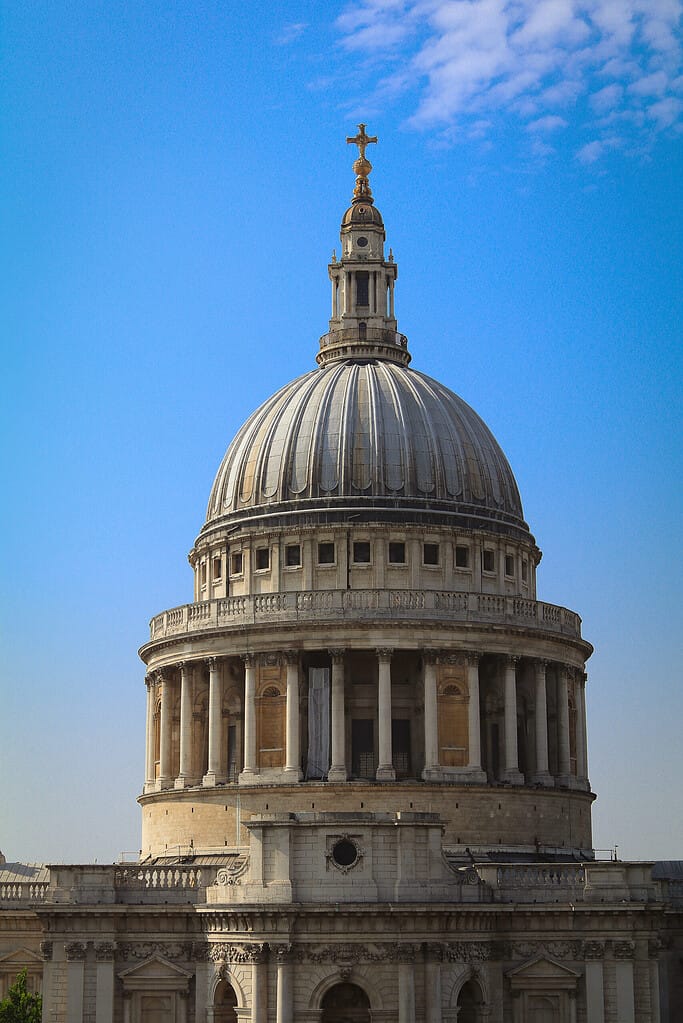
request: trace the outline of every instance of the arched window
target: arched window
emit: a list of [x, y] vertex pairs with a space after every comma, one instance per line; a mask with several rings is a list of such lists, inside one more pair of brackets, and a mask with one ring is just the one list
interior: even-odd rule
[[468, 708], [464, 685], [450, 680], [444, 680], [439, 687], [438, 694], [439, 749], [439, 761], [442, 767], [464, 767], [468, 761]]
[[214, 1023], [237, 1023], [238, 1018], [236, 1013], [237, 1001], [237, 996], [232, 986], [227, 981], [223, 980], [217, 986], [214, 998], [214, 1010], [213, 1017]]
[[365, 992], [358, 985], [351, 983], [340, 983], [328, 990], [322, 1000], [322, 1016], [321, 1023], [370, 1023], [370, 1002]]
[[457, 1003], [458, 1011], [458, 1023], [479, 1023], [483, 1018], [482, 1012], [483, 1000], [481, 990], [478, 983], [473, 979], [466, 982], [463, 986], [459, 994]]
[[155, 704], [153, 725], [154, 739], [154, 777], [158, 778], [160, 774], [160, 745], [161, 723], [161, 699], [156, 699]]
[[285, 760], [285, 698], [282, 694], [280, 687], [268, 683], [262, 690], [257, 700], [257, 724], [258, 766], [262, 768], [280, 768], [284, 766]]

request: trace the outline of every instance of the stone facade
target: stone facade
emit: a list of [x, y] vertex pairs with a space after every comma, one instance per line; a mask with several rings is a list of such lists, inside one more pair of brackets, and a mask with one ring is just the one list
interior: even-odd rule
[[140, 654], [146, 667], [147, 715], [140, 861], [110, 866], [3, 866], [0, 872], [0, 985], [26, 964], [31, 984], [43, 987], [45, 1023], [342, 1023], [482, 1023], [672, 1023], [683, 1016], [680, 970], [683, 897], [676, 874], [644, 864], [596, 861], [592, 849], [585, 691], [590, 644], [582, 638], [579, 614], [538, 600], [536, 573], [541, 554], [527, 526], [513, 473], [489, 429], [458, 396], [411, 368], [407, 339], [398, 332], [394, 303], [397, 268], [370, 191], [366, 129], [359, 127], [353, 202], [341, 221], [342, 254], [329, 264], [333, 308], [314, 371], [286, 386], [252, 415], [227, 450], [210, 495], [206, 521], [190, 553], [195, 600], [155, 615]]

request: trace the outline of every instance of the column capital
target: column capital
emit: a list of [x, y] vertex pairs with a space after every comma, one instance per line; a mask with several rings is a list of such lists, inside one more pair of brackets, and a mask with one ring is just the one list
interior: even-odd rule
[[44, 961], [48, 961], [52, 960], [53, 954], [53, 942], [49, 940], [45, 940], [40, 942], [40, 953], [41, 957]]
[[211, 656], [204, 659], [205, 666], [211, 671], [216, 671], [221, 660], [222, 659], [215, 656]]
[[170, 676], [167, 668], [161, 668], [156, 670], [154, 674], [156, 678], [157, 684], [163, 684], [166, 682], [170, 681]]
[[415, 962], [417, 950], [416, 945], [409, 943], [401, 943], [397, 945], [396, 954], [397, 960], [399, 964], [411, 964]]
[[297, 650], [285, 650], [280, 652], [281, 660], [287, 665], [298, 665], [300, 656], [300, 652]]
[[515, 668], [520, 660], [521, 659], [520, 655], [514, 654], [506, 654], [503, 659], [506, 667], [510, 667]]
[[64, 945], [67, 962], [68, 961], [72, 962], [79, 961], [84, 961], [86, 957], [86, 945], [81, 942], [71, 942]]
[[439, 655], [439, 650], [430, 648], [428, 649], [426, 648], [421, 650], [421, 655], [423, 659], [426, 664], [435, 665], [437, 664]]
[[257, 663], [257, 654], [251, 652], [240, 655], [246, 668], [255, 667]]
[[343, 663], [345, 656], [346, 650], [343, 648], [333, 648], [328, 650], [328, 653], [333, 663]]
[[479, 663], [483, 655], [480, 651], [467, 651], [465, 654], [466, 661], [468, 665], [473, 666], [477, 666]]
[[380, 661], [390, 661], [394, 653], [394, 649], [386, 647], [376, 648], [376, 655]]
[[144, 682], [147, 688], [149, 689], [156, 686], [157, 682], [154, 673], [147, 673], [144, 678]]
[[95, 958], [98, 962], [107, 961], [113, 961], [115, 957], [116, 945], [112, 942], [99, 942], [94, 945]]
[[534, 658], [534, 664], [535, 670], [538, 672], [543, 671], [545, 674], [550, 663], [549, 659], [541, 658]]
[[281, 964], [292, 962], [294, 957], [293, 952], [293, 945], [290, 943], [282, 943], [278, 944], [270, 944], [270, 951], [276, 963]]
[[434, 963], [443, 963], [445, 954], [443, 944], [434, 942], [425, 942], [423, 946], [423, 952], [425, 960]]

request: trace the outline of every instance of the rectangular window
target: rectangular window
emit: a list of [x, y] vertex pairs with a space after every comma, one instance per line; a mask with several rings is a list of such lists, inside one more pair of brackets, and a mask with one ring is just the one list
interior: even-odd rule
[[512, 577], [515, 575], [515, 560], [513, 555], [505, 554], [505, 575]]
[[212, 572], [214, 580], [220, 580], [222, 577], [222, 560], [219, 556], [213, 559], [213, 565]]
[[200, 575], [200, 580], [202, 586], [206, 585], [207, 579], [207, 567], [205, 562], [201, 564]]
[[269, 548], [258, 548], [256, 551], [256, 570], [264, 570], [270, 568], [270, 552]]
[[356, 273], [357, 299], [357, 305], [360, 306], [365, 307], [369, 306], [369, 273], [366, 271]]
[[243, 571], [243, 556], [242, 552], [232, 553], [231, 560], [231, 575], [240, 575]]
[[521, 569], [523, 582], [528, 582], [528, 562], [523, 559]]
[[401, 542], [397, 542], [389, 541], [389, 562], [393, 564], [405, 564], [406, 560], [405, 553], [405, 543]]
[[285, 549], [285, 565], [288, 567], [301, 567], [301, 547], [297, 544], [293, 545], [287, 545]]
[[459, 568], [468, 568], [470, 556], [469, 547], [457, 545], [455, 549], [455, 566]]
[[435, 543], [423, 543], [423, 561], [424, 565], [434, 566], [439, 565], [439, 544]]
[[334, 542], [320, 542], [318, 545], [318, 565], [333, 565], [335, 562], [335, 546]]
[[482, 565], [485, 572], [495, 572], [495, 555], [493, 550], [484, 548]]
[[370, 543], [367, 541], [355, 541], [353, 544], [353, 562], [356, 564], [370, 564]]

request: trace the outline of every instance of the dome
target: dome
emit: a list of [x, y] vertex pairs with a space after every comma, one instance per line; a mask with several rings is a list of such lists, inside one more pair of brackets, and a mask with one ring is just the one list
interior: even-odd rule
[[210, 495], [205, 530], [225, 520], [241, 521], [286, 514], [300, 518], [315, 510], [345, 516], [351, 510], [377, 518], [391, 517], [392, 510], [404, 519], [439, 521], [468, 528], [487, 528], [530, 540], [514, 475], [499, 445], [483, 421], [462, 399], [434, 379], [392, 361], [372, 358], [333, 362], [296, 379], [267, 400], [242, 427], [223, 458]]
[[341, 223], [342, 229], [351, 226], [364, 226], [373, 225], [384, 228], [383, 220], [380, 212], [375, 206], [363, 202], [355, 203], [346, 210]]

